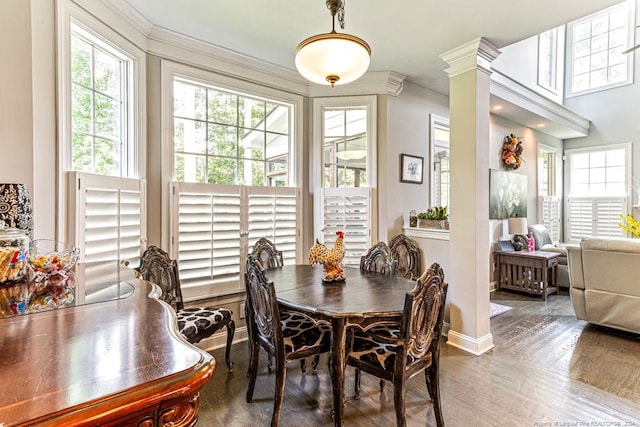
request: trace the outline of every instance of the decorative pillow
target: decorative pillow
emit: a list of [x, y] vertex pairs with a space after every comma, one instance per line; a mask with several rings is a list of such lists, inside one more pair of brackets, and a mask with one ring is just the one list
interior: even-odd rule
[[535, 224], [528, 227], [529, 232], [532, 233], [535, 243], [535, 250], [539, 250], [543, 246], [549, 244], [553, 244], [548, 231], [544, 225], [540, 224]]

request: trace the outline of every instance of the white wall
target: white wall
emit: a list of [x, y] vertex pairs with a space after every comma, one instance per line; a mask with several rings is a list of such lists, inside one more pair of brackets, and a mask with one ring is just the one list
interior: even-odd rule
[[[379, 235], [381, 240], [387, 241], [401, 232], [410, 210], [423, 211], [430, 207], [429, 156], [430, 141], [429, 140], [430, 114], [436, 114], [445, 117], [449, 117], [449, 101], [447, 97], [409, 82], [405, 81], [403, 90], [398, 97], [386, 96], [386, 145], [379, 146], [378, 160], [379, 184], [380, 191], [379, 198]], [[423, 176], [423, 184], [400, 183], [400, 153], [424, 157]]]
[[33, 192], [33, 118], [32, 87], [31, 6], [29, 1], [1, 1], [0, 6], [0, 52], [2, 52], [3, 64], [0, 68], [0, 133], [0, 150], [4, 153], [2, 165], [0, 169], [0, 182], [7, 183], [25, 183], [32, 194]]

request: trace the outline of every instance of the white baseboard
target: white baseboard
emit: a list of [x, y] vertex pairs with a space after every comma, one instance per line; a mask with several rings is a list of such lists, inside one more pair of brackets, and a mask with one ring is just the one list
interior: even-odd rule
[[[197, 347], [208, 352], [209, 352], [215, 349], [222, 348], [226, 347], [227, 332], [226, 328], [222, 328], [222, 329], [212, 336], [208, 338], [202, 340], [196, 344]], [[248, 339], [248, 334], [246, 326], [236, 328], [233, 341], [235, 345], [235, 343], [245, 341]], [[233, 360], [233, 357], [230, 358]]]
[[447, 344], [460, 349], [464, 351], [478, 356], [494, 348], [493, 339], [491, 333], [477, 339], [465, 335], [449, 329], [447, 335], [448, 337]]

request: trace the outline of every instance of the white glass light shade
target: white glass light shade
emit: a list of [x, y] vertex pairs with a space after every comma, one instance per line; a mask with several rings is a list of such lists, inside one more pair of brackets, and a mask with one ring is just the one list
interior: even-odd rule
[[338, 85], [353, 82], [364, 74], [369, 67], [371, 50], [367, 43], [357, 37], [347, 34], [333, 32], [316, 35], [308, 38], [301, 42], [296, 49], [295, 65], [298, 70], [303, 77], [315, 83], [327, 85]]
[[340, 151], [336, 152], [336, 156], [338, 159], [345, 160], [357, 160], [362, 159], [367, 156], [366, 155], [366, 150], [346, 150], [344, 151]]
[[527, 219], [523, 217], [514, 217], [512, 218], [508, 218], [508, 233], [512, 235], [528, 235], [527, 226]]

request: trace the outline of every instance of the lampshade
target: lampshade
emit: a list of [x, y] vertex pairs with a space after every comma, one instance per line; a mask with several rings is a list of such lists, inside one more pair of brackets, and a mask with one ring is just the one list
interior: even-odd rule
[[[335, 32], [335, 15], [338, 10], [344, 8], [343, 0], [327, 0], [327, 4], [332, 16], [334, 28], [331, 32], [312, 36], [302, 41], [296, 49], [295, 65], [302, 76], [315, 83], [333, 86], [353, 82], [363, 75], [369, 67], [371, 51], [370, 47], [364, 40], [352, 35]], [[343, 26], [343, 12], [339, 17], [342, 28]]]
[[523, 217], [514, 217], [512, 218], [508, 218], [508, 234], [515, 235], [528, 235], [527, 226], [527, 219]]

